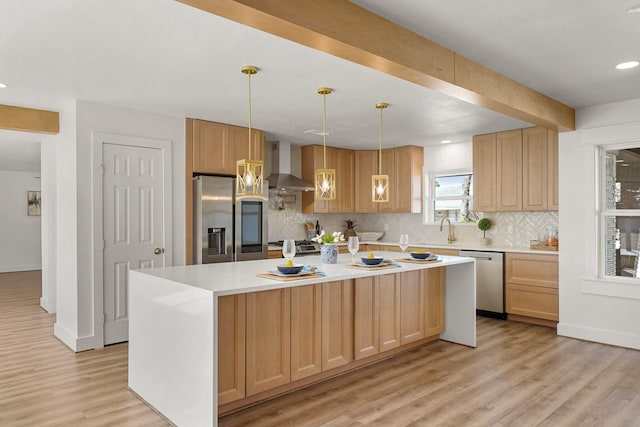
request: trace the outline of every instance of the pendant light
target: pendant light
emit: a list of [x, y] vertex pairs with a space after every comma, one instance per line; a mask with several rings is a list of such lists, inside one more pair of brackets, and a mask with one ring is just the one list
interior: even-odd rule
[[372, 175], [372, 202], [389, 202], [389, 175], [381, 175], [382, 143], [382, 115], [384, 109], [388, 108], [389, 104], [385, 103], [377, 103], [375, 107], [380, 111], [379, 143], [378, 168], [378, 175]]
[[252, 121], [251, 98], [251, 75], [258, 73], [258, 68], [254, 66], [243, 66], [240, 71], [248, 77], [248, 114], [249, 118], [248, 135], [248, 153], [247, 158], [237, 161], [236, 178], [236, 196], [255, 195], [263, 196], [263, 160], [251, 160], [252, 136]]
[[332, 92], [331, 88], [322, 87], [317, 90], [317, 93], [323, 95], [324, 104], [323, 117], [323, 169], [316, 169], [315, 174], [315, 199], [320, 200], [336, 200], [336, 186], [335, 179], [336, 173], [335, 169], [327, 169], [326, 160], [326, 137], [327, 133], [326, 128], [326, 96]]

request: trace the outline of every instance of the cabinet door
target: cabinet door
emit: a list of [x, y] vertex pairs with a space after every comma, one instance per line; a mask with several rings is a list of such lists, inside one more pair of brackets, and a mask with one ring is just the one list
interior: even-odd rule
[[[522, 129], [512, 131], [500, 132], [496, 134], [497, 153], [496, 174], [497, 178], [496, 185], [497, 193], [496, 198], [498, 211], [522, 211]], [[480, 210], [476, 206], [475, 210]]]
[[235, 168], [232, 173], [229, 167], [230, 155], [229, 132], [230, 126], [218, 123], [199, 120], [193, 120], [193, 164], [194, 172], [221, 174], [225, 175], [235, 173]]
[[444, 331], [445, 325], [445, 268], [439, 267], [425, 270], [421, 270], [426, 286], [425, 297], [426, 295], [425, 334], [426, 337], [437, 335]]
[[523, 128], [523, 211], [543, 211], [547, 209], [548, 194], [547, 196], [548, 186], [547, 180], [548, 176], [547, 166], [548, 162], [548, 156], [547, 129], [541, 127]]
[[418, 213], [422, 212], [422, 172], [424, 156], [422, 147], [410, 146], [400, 147], [394, 149], [394, 179], [395, 183], [393, 187], [396, 196], [392, 197], [393, 201], [393, 211], [401, 213]]
[[510, 283], [553, 288], [558, 288], [558, 278], [559, 274], [558, 265], [558, 255], [552, 255], [532, 254], [506, 253], [505, 283]]
[[496, 201], [496, 161], [497, 155], [496, 134], [473, 136], [473, 200], [474, 210], [478, 211], [487, 212], [496, 211], [497, 204]]
[[245, 294], [219, 297], [218, 303], [218, 405], [222, 405], [241, 398], [245, 397]]
[[248, 293], [246, 298], [246, 394], [249, 396], [290, 382], [291, 371], [290, 366], [290, 288]]
[[322, 289], [320, 284], [291, 288], [291, 377], [292, 381], [321, 372], [321, 351]]
[[425, 308], [424, 304], [425, 300], [425, 286], [420, 274], [420, 270], [399, 273], [401, 292], [401, 344], [403, 345], [424, 338], [425, 326]]
[[544, 287], [513, 284], [507, 283], [506, 288], [506, 309], [507, 313], [554, 321], [559, 321], [559, 307], [558, 290]]
[[547, 130], [548, 134], [547, 141], [548, 142], [547, 149], [547, 170], [548, 174], [547, 181], [548, 188], [547, 193], [548, 198], [547, 205], [547, 210], [558, 210], [559, 206], [558, 165], [559, 162], [558, 157], [558, 135], [556, 131], [552, 130]]
[[399, 346], [401, 341], [400, 328], [400, 321], [401, 295], [400, 282], [398, 274], [386, 274], [381, 276], [377, 276], [378, 281], [379, 309], [379, 351], [382, 352]]
[[263, 160], [263, 146], [264, 134], [261, 130], [252, 129], [252, 137], [251, 152], [249, 152], [249, 145], [248, 140], [249, 136], [249, 132], [248, 128], [234, 126], [230, 126], [230, 167], [235, 175], [236, 171], [236, 164], [237, 160], [247, 159], [256, 160]]
[[372, 175], [378, 174], [378, 151], [370, 150], [359, 150], [355, 152], [355, 190], [355, 212], [365, 213], [378, 212], [378, 203], [371, 202], [372, 196], [371, 192], [372, 184]]
[[[307, 182], [315, 184], [315, 170], [324, 168], [323, 155], [323, 147], [316, 145], [311, 145], [301, 147], [301, 178]], [[314, 192], [302, 192], [301, 196], [302, 204], [302, 211], [305, 213], [329, 213], [329, 201], [315, 200], [315, 196]]]
[[356, 361], [379, 353], [379, 296], [377, 279], [374, 275], [370, 277], [355, 279], [354, 288], [354, 357]]
[[355, 153], [353, 150], [343, 149], [339, 149], [337, 173], [340, 179], [339, 183], [340, 191], [338, 195], [341, 199], [341, 213], [350, 213], [355, 212], [355, 174], [354, 170], [355, 164]]
[[324, 371], [347, 364], [353, 360], [353, 280], [322, 283], [322, 370]]

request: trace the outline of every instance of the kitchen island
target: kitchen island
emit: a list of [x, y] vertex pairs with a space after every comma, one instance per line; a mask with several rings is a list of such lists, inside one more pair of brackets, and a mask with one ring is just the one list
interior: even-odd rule
[[[305, 257], [295, 261], [318, 265], [327, 276], [288, 281], [277, 281], [256, 276], [272, 269], [282, 260], [266, 260], [176, 267], [131, 271], [129, 291], [129, 387], [173, 423], [182, 426], [203, 426], [216, 425], [218, 416], [218, 343], [220, 330], [228, 335], [229, 323], [218, 325], [219, 314], [219, 302], [233, 295], [241, 296], [246, 303], [239, 309], [237, 318], [244, 324], [245, 307], [247, 323], [246, 336], [247, 348], [261, 342], [266, 345], [275, 340], [284, 342], [282, 337], [251, 336], [251, 325], [273, 331], [272, 325], [276, 323], [287, 337], [294, 324], [289, 327], [289, 311], [285, 320], [280, 323], [283, 311], [265, 312], [265, 307], [256, 307], [256, 295], [269, 295], [268, 291], [285, 291], [291, 296], [291, 291], [315, 285], [335, 287], [341, 283], [361, 283], [369, 278], [371, 282], [396, 275], [404, 277], [424, 277], [433, 269], [441, 271], [442, 284], [444, 309], [442, 327], [438, 330], [440, 339], [468, 346], [475, 347], [475, 261], [469, 258], [441, 256], [438, 263], [399, 263], [400, 267], [385, 269], [353, 269], [346, 266], [352, 260], [349, 254], [341, 254], [336, 265], [321, 264], [320, 257]], [[261, 322], [250, 322], [250, 312], [262, 309], [263, 317]], [[247, 351], [247, 385], [254, 365], [249, 361], [250, 347]], [[399, 286], [415, 289], [415, 283], [397, 281]], [[379, 253], [386, 258], [396, 259], [401, 256], [397, 253]], [[253, 347], [253, 354], [268, 355], [269, 351]], [[244, 344], [245, 330], [233, 330]], [[244, 371], [237, 381], [244, 391]], [[243, 354], [231, 352], [231, 357], [245, 358]], [[290, 357], [287, 346], [281, 353]], [[302, 334], [313, 335], [314, 331], [302, 331]], [[419, 299], [409, 297], [409, 305]], [[229, 373], [226, 366], [223, 373], [228, 379]], [[333, 368], [333, 373], [344, 368]]]

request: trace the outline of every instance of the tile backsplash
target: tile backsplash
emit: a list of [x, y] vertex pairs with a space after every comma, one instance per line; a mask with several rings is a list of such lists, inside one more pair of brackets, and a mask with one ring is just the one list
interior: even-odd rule
[[[356, 214], [352, 213], [338, 214], [306, 214], [301, 212], [300, 194], [288, 195], [284, 210], [278, 209], [284, 205], [278, 202], [278, 196], [274, 193], [269, 196], [268, 225], [269, 242], [287, 238], [298, 239], [305, 239], [304, 223], [318, 221], [323, 229], [329, 232], [346, 230], [345, 220], [349, 219], [356, 222], [355, 231], [383, 231], [386, 225], [387, 230], [381, 240], [396, 242], [401, 234], [408, 233], [412, 243], [447, 243], [447, 234], [446, 225], [441, 233], [439, 224], [423, 224], [423, 214]], [[547, 227], [558, 228], [558, 211], [551, 212], [509, 212], [489, 213], [485, 215], [493, 221], [494, 225], [487, 233], [494, 245], [517, 246], [529, 246], [530, 241], [543, 236]], [[475, 224], [454, 224], [454, 230], [457, 239], [456, 243], [476, 243], [483, 233], [476, 228]]]

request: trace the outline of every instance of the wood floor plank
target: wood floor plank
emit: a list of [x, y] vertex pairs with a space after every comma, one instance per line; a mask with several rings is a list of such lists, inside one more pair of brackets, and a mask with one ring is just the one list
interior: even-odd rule
[[[289, 394], [220, 419], [220, 426], [298, 427], [409, 426], [607, 426], [640, 427], [640, 351], [632, 350], [559, 337], [549, 328], [484, 318], [477, 318], [477, 349], [438, 341], [334, 379]], [[81, 426], [165, 426], [169, 424], [127, 388], [127, 344], [119, 344], [102, 349], [75, 354], [52, 336], [54, 317], [39, 309], [40, 283], [39, 272], [0, 273], [0, 427]]]

